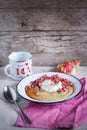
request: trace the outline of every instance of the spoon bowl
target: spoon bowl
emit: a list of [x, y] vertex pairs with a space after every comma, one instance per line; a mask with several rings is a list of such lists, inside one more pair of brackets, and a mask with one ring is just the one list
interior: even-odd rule
[[16, 92], [15, 94], [14, 88], [13, 90], [10, 86], [10, 89], [7, 85], [6, 87], [4, 87], [3, 93], [6, 100], [7, 98], [8, 102], [13, 103], [15, 103], [13, 102], [17, 100]]
[[19, 105], [16, 101], [17, 101], [17, 97], [16, 93], [14, 89], [8, 86], [6, 86], [5, 88], [4, 86], [3, 94], [6, 100], [11, 103], [15, 103], [16, 107], [17, 106], [19, 113], [21, 116], [24, 122], [28, 124], [31, 124], [31, 120], [28, 118]]

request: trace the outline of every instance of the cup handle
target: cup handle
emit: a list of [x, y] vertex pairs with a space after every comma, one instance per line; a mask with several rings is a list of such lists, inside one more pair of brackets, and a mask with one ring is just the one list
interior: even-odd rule
[[11, 65], [9, 64], [5, 66], [4, 71], [7, 76], [11, 77], [10, 73], [8, 72]]

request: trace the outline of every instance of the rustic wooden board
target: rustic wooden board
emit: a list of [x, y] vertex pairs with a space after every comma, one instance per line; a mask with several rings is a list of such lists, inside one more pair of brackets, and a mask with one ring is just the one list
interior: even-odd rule
[[18, 10], [13, 9], [13, 10], [8, 9], [4, 10], [5, 9], [0, 9], [0, 31], [23, 31], [40, 30], [87, 30], [87, 9], [55, 9], [34, 9]]
[[65, 31], [65, 34], [64, 31], [58, 31], [40, 32], [34, 31], [36, 32], [12, 32], [6, 32], [0, 33], [0, 65], [4, 65], [7, 64], [8, 61], [7, 60], [9, 54], [14, 51], [26, 51], [30, 52], [33, 56], [33, 65], [56, 65], [61, 62], [72, 59], [79, 58], [81, 61], [81, 65], [87, 65], [87, 59], [86, 61], [87, 55], [87, 32], [81, 32], [81, 33], [78, 31]]
[[8, 59], [7, 59], [9, 54], [14, 51], [27, 51], [32, 53], [33, 57], [33, 65], [56, 65], [61, 62], [72, 59], [77, 58], [81, 59], [81, 65], [87, 65], [87, 59], [86, 61], [87, 55], [87, 0], [34, 0], [0, 0], [0, 66], [6, 65], [8, 63]]
[[57, 9], [60, 8], [64, 9], [65, 8], [87, 8], [87, 0], [0, 0], [0, 8], [3, 9], [9, 9], [7, 8], [12, 9], [20, 9], [18, 8], [22, 9], [35, 8], [39, 9], [37, 8], [41, 9], [44, 8], [42, 9], [53, 8], [55, 9], [56, 7]]

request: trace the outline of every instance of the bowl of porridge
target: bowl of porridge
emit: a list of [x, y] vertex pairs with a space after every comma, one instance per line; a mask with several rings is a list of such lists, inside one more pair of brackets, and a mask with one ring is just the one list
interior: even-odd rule
[[66, 74], [57, 72], [46, 72], [42, 73], [39, 73], [33, 74], [27, 77], [20, 81], [18, 85], [17, 86], [17, 91], [19, 95], [28, 100], [33, 102], [47, 104], [52, 104], [66, 101], [71, 99], [75, 97], [81, 92], [82, 88], [82, 87], [81, 83], [79, 79], [71, 75]]

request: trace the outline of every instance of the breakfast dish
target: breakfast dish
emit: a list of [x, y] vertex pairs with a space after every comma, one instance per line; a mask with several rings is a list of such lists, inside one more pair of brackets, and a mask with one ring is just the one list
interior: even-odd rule
[[26, 94], [30, 97], [37, 100], [46, 101], [51, 101], [60, 100], [66, 98], [71, 95], [74, 91], [74, 87], [73, 83], [66, 79], [62, 78], [57, 75], [47, 76], [48, 75], [43, 75], [43, 76], [33, 81], [28, 85], [25, 87]]
[[77, 73], [76, 72], [80, 64], [80, 60], [79, 59], [75, 59], [75, 60], [68, 61], [61, 63], [57, 65], [57, 70], [60, 72], [69, 74], [73, 75]]
[[67, 101], [75, 97], [81, 92], [82, 88], [82, 86], [80, 80], [74, 76], [62, 73], [56, 72], [44, 72], [40, 73], [36, 73], [29, 76], [28, 76], [19, 82], [17, 86], [17, 91], [20, 96], [25, 99], [29, 101], [35, 102], [36, 103], [47, 104], [51, 104], [63, 102]]

